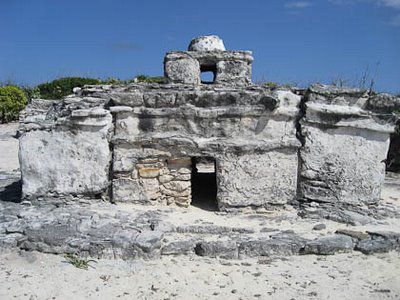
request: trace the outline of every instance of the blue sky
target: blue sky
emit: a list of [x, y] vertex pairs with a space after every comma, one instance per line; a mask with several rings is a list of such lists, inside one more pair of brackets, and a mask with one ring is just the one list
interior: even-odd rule
[[181, 0], [138, 1], [130, 0], [0, 0], [0, 82], [9, 80], [22, 84], [32, 85], [63, 76], [115, 77], [128, 80], [138, 74], [163, 75], [162, 63], [165, 52], [171, 50], [185, 50], [193, 37], [208, 34], [216, 34], [223, 38], [226, 48], [232, 50], [252, 50], [255, 58], [253, 65], [253, 81], [262, 80], [293, 83], [304, 85], [314, 82], [329, 83], [336, 78], [348, 79], [352, 84], [356, 84], [364, 73], [375, 80], [375, 88], [380, 91], [400, 92], [400, 0], [316, 0], [298, 1], [258, 0], [205, 0], [199, 1]]

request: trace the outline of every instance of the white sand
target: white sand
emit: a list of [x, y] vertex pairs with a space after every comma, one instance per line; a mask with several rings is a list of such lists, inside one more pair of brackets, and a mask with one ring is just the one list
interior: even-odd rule
[[13, 137], [16, 133], [18, 127], [18, 123], [10, 123], [8, 124], [0, 124], [0, 171], [12, 171], [19, 168], [18, 155], [18, 139]]
[[96, 269], [82, 270], [64, 262], [64, 257], [54, 255], [35, 253], [26, 253], [22, 256], [14, 253], [0, 255], [0, 299], [179, 299], [358, 299], [400, 299], [400, 253], [395, 253], [367, 256], [358, 253], [329, 256], [299, 256], [273, 260], [264, 259], [260, 260], [254, 259], [223, 261], [198, 257], [168, 257], [155, 261], [133, 261], [129, 262], [106, 260], [100, 260], [92, 264]]

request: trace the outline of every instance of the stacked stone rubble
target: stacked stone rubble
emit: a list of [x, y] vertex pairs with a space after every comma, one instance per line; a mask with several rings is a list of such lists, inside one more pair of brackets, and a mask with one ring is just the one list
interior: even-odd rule
[[189, 206], [191, 199], [191, 158], [176, 158], [172, 159], [164, 158], [147, 158], [145, 159], [140, 159], [131, 172], [119, 173], [114, 173], [115, 177], [113, 183], [113, 201], [120, 202], [140, 202], [144, 203], [149, 202], [165, 204], [169, 205], [174, 204], [185, 207]]

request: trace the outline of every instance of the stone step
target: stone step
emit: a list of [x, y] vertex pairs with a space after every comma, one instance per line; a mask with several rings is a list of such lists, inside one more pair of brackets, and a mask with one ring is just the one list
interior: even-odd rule
[[161, 249], [161, 255], [184, 255], [195, 254], [200, 256], [217, 257], [227, 259], [235, 259], [248, 257], [306, 255], [306, 254], [325, 255], [332, 255], [338, 253], [349, 252], [354, 250], [359, 251], [365, 254], [370, 254], [380, 252], [387, 252], [393, 250], [400, 250], [400, 233], [388, 232], [369, 232], [365, 233], [347, 230], [342, 230], [332, 235], [322, 236], [313, 240], [306, 239], [294, 233], [278, 232], [271, 236], [265, 235], [243, 234], [228, 236], [216, 237], [212, 235], [184, 235], [174, 234], [164, 238], [163, 245]]
[[7, 202], [0, 202], [0, 250], [21, 249], [21, 250], [60, 254], [73, 254], [97, 258], [146, 259], [156, 259], [164, 255], [195, 255], [228, 259], [238, 259], [248, 257], [268, 257], [312, 254], [327, 255], [355, 250], [367, 254], [396, 250], [400, 250], [400, 233], [389, 231], [371, 231], [339, 230], [335, 233], [327, 233], [319, 232], [319, 236], [314, 234], [307, 237], [292, 230], [255, 231], [247, 227], [235, 227], [220, 225], [204, 221], [198, 224], [172, 224], [166, 216], [174, 211], [165, 212], [161, 210], [123, 211], [109, 205], [100, 204], [88, 206], [76, 205], [63, 205], [35, 204], [28, 206]]

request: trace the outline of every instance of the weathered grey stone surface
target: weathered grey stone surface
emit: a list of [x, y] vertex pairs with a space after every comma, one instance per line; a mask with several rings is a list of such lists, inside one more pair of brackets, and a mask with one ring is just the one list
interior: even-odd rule
[[162, 247], [161, 251], [162, 255], [185, 255], [194, 254], [197, 243], [202, 239], [200, 238], [191, 238], [189, 239], [179, 240], [168, 242], [167, 240], [166, 244]]
[[375, 219], [394, 218], [400, 218], [400, 212], [392, 205], [388, 203], [380, 203], [372, 205], [364, 206], [345, 205], [339, 204], [316, 202], [311, 202], [309, 203], [303, 203], [298, 207], [299, 209], [298, 213], [301, 217], [317, 219], [323, 218], [338, 222], [355, 226], [373, 223]]
[[201, 72], [214, 72], [214, 84], [236, 85], [241, 86], [251, 84], [251, 79], [252, 71], [251, 64], [253, 60], [251, 51], [213, 51], [203, 52], [191, 51], [181, 52], [168, 52], [164, 59], [164, 72], [167, 79], [172, 83], [199, 84], [202, 82], [200, 80]]
[[27, 197], [44, 195], [48, 193], [67, 194], [84, 194], [93, 195], [102, 193], [109, 187], [109, 174], [110, 154], [108, 142], [106, 138], [98, 133], [87, 133], [81, 132], [74, 134], [69, 132], [39, 131], [32, 131], [22, 135], [20, 139], [20, 153], [24, 158], [21, 162], [21, 168], [23, 184], [23, 195]]
[[354, 247], [354, 243], [350, 236], [342, 235], [335, 235], [333, 236], [328, 236], [324, 237], [311, 241], [307, 242], [305, 246], [302, 250], [302, 254], [310, 254], [327, 255], [331, 255], [337, 253], [344, 252], [348, 252], [352, 251]]
[[306, 240], [294, 234], [289, 234], [291, 235], [286, 235], [269, 238], [262, 237], [254, 239], [255, 238], [245, 238], [240, 242], [239, 249], [239, 258], [246, 257], [272, 256], [281, 255], [285, 256], [298, 254], [305, 245]]
[[360, 251], [365, 254], [380, 253], [387, 252], [393, 250], [400, 250], [400, 234], [396, 232], [386, 231], [377, 231], [375, 232], [367, 232], [369, 238], [360, 239], [355, 248], [358, 251]]
[[[52, 103], [50, 110], [40, 110], [36, 107], [43, 107], [43, 100], [34, 100], [28, 107], [20, 121], [20, 145], [19, 150], [20, 164], [23, 186], [23, 196], [28, 197], [42, 196], [50, 193], [67, 195], [72, 194], [96, 195], [104, 193], [109, 186], [109, 171], [111, 159], [111, 153], [109, 147], [109, 135], [112, 128], [112, 118], [110, 112], [102, 107], [106, 101], [99, 99], [68, 97], [61, 103]], [[33, 109], [33, 115], [29, 114]]]
[[314, 230], [318, 231], [326, 229], [326, 225], [322, 223], [318, 224], [317, 224], [313, 227], [313, 231]]
[[[228, 155], [219, 157], [217, 167], [218, 179], [218, 200], [220, 207], [225, 210], [232, 208], [242, 207], [265, 208], [270, 208], [274, 205], [283, 205], [293, 200], [296, 196], [297, 180], [297, 164], [298, 166], [297, 154], [295, 150], [288, 150], [286, 151], [273, 151], [261, 154]], [[228, 174], [237, 174], [233, 177]]]
[[188, 51], [225, 51], [225, 47], [223, 42], [222, 39], [215, 35], [211, 35], [207, 36], [203, 36], [193, 39], [190, 43], [189, 48], [188, 46]]
[[215, 257], [219, 257], [225, 259], [238, 259], [238, 247], [236, 241], [228, 240], [221, 240], [215, 241], [203, 242], [197, 243], [194, 250], [196, 254], [200, 256]]
[[389, 113], [389, 114], [396, 110], [399, 111], [400, 109], [400, 97], [398, 96], [396, 97], [392, 95], [386, 93], [382, 93], [376, 94], [377, 93], [372, 93], [367, 104], [367, 109], [375, 111], [382, 113]]
[[253, 60], [251, 51], [226, 51], [222, 40], [216, 36], [204, 36], [192, 40], [189, 46], [189, 51], [176, 51], [167, 53], [164, 60], [164, 73], [169, 82], [178, 83], [195, 84], [197, 85], [201, 83], [201, 72], [214, 72], [214, 78], [213, 83], [229, 85], [247, 85], [251, 83], [251, 64]]
[[347, 89], [316, 85], [310, 88], [306, 96], [304, 107], [305, 116], [300, 121], [303, 146], [301, 150], [300, 189], [300, 198], [306, 201], [326, 202], [341, 205], [345, 204], [349, 205], [372, 204], [378, 202], [385, 173], [385, 161], [389, 145], [389, 135], [394, 129], [393, 116], [377, 113], [366, 108], [371, 107], [374, 99], [365, 91], [354, 89]]
[[370, 238], [370, 237], [367, 233], [363, 232], [346, 229], [340, 229], [335, 232], [335, 233], [349, 236], [356, 240], [365, 240]]
[[195, 59], [188, 55], [182, 55], [181, 57], [172, 59], [170, 58], [166, 59], [164, 63], [165, 74], [168, 79], [172, 82], [176, 83], [191, 84], [195, 84], [197, 85], [201, 83], [200, 72], [201, 74], [200, 66], [199, 62]]

